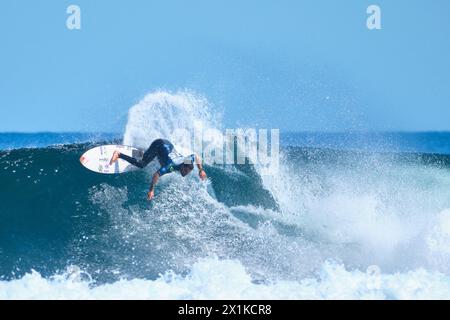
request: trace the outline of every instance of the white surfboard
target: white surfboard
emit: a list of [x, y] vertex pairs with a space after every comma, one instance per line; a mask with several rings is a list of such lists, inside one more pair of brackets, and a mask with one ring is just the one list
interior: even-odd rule
[[90, 170], [98, 173], [109, 174], [114, 174], [126, 172], [138, 169], [138, 168], [121, 159], [119, 159], [111, 165], [109, 165], [112, 156], [115, 150], [116, 150], [123, 154], [139, 159], [143, 157], [143, 151], [139, 149], [130, 146], [118, 145], [103, 145], [91, 149], [87, 151], [80, 157], [80, 161], [83, 166]]

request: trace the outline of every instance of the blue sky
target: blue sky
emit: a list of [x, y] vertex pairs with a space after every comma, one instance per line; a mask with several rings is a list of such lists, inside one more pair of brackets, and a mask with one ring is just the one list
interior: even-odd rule
[[[418, 131], [429, 130], [450, 130], [450, 2], [446, 0], [424, 1], [310, 0], [306, 1], [228, 0], [103, 1], [99, 0], [41, 1], [3, 0], [0, 5], [0, 107], [3, 112], [0, 118], [0, 131], [123, 131], [128, 109], [147, 93], [159, 89], [174, 91], [187, 88], [203, 95], [223, 113], [225, 127], [252, 126], [297, 131], [396, 130]], [[66, 9], [71, 3], [81, 7], [82, 30], [67, 30], [66, 25]], [[372, 3], [381, 7], [382, 30], [366, 29], [367, 8]]]

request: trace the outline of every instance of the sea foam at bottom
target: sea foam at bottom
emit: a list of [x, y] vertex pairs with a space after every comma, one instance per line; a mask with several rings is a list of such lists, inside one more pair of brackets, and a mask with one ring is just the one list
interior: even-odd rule
[[255, 283], [240, 261], [233, 260], [202, 259], [193, 265], [189, 273], [184, 276], [168, 272], [155, 280], [136, 279], [119, 281], [110, 284], [96, 285], [75, 273], [55, 276], [48, 279], [44, 278], [37, 272], [33, 271], [20, 279], [0, 282], [0, 300], [9, 299], [412, 299], [450, 299], [450, 277], [440, 273], [431, 272], [421, 269], [405, 273], [391, 274], [378, 273], [376, 267], [368, 272], [346, 270], [344, 266], [329, 262], [325, 262], [316, 277], [306, 278], [300, 282], [282, 281], [263, 283]]

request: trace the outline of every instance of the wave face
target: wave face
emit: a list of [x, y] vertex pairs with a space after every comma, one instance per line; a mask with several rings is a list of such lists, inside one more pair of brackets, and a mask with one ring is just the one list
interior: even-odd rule
[[[278, 176], [262, 176], [258, 167], [250, 165], [206, 166], [210, 181], [202, 184], [194, 174], [184, 179], [178, 175], [165, 175], [157, 188], [155, 201], [148, 203], [145, 198], [154, 164], [143, 170], [115, 176], [94, 174], [79, 165], [78, 158], [87, 149], [105, 141], [0, 151], [0, 262], [0, 298], [259, 298], [450, 298], [450, 157], [445, 155], [374, 153], [284, 146]], [[221, 121], [213, 113], [206, 99], [190, 92], [155, 92], [131, 108], [122, 143], [144, 148], [156, 138], [162, 137], [174, 140], [173, 129], [182, 128], [192, 132], [200, 127], [221, 130]], [[189, 146], [176, 139], [182, 150]], [[22, 289], [33, 284], [33, 290]]]

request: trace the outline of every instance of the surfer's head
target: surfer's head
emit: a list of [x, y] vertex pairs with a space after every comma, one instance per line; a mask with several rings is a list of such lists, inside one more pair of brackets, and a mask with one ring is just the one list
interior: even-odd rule
[[183, 164], [182, 164], [180, 168], [180, 172], [183, 177], [187, 175], [193, 170], [194, 166], [192, 163], [185, 163]]

